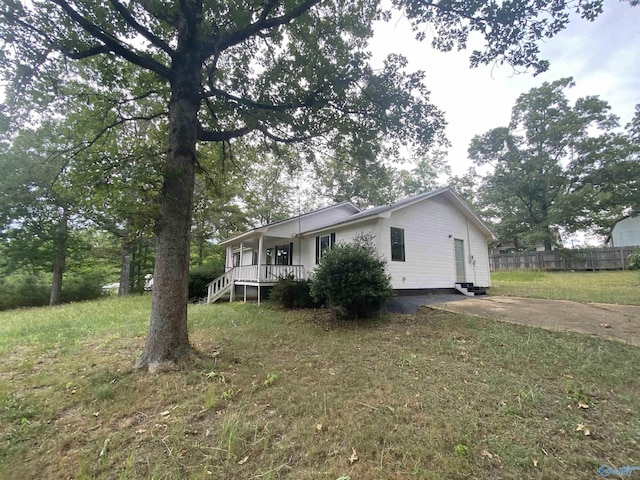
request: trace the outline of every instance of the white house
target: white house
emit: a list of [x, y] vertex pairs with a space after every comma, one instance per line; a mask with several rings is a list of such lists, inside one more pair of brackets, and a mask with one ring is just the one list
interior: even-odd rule
[[612, 229], [608, 242], [611, 247], [640, 246], [640, 215], [628, 216], [616, 222]]
[[307, 279], [324, 253], [338, 242], [348, 242], [360, 234], [372, 234], [377, 254], [387, 260], [387, 270], [391, 277], [392, 287], [399, 293], [416, 293], [436, 289], [458, 289], [466, 293], [473, 286], [490, 287], [488, 244], [496, 238], [487, 226], [451, 188], [446, 187], [401, 200], [393, 204], [361, 211], [350, 202], [345, 202], [251, 230], [221, 242], [227, 247], [226, 273], [208, 285], [208, 302], [214, 302], [227, 292], [231, 292], [231, 300], [238, 294], [246, 296], [249, 289], [260, 298], [263, 287], [273, 286], [281, 276], [292, 274], [299, 279]]

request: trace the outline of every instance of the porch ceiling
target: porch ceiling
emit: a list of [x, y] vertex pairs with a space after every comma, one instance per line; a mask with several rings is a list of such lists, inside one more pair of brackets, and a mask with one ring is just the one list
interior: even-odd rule
[[232, 242], [228, 242], [226, 246], [239, 247], [241, 243], [245, 248], [248, 247], [257, 250], [259, 246], [260, 235], [263, 237], [263, 247], [268, 248], [277, 245], [279, 245], [293, 241], [292, 237], [281, 237], [269, 235], [263, 235], [257, 234], [254, 236], [249, 236], [242, 238], [240, 238]]

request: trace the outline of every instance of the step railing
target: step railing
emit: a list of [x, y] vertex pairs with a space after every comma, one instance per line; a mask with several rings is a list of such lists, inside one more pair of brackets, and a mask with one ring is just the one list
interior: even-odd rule
[[234, 278], [235, 274], [234, 269], [231, 269], [207, 285], [207, 303], [213, 303], [216, 301], [226, 293], [231, 290], [231, 288], [234, 282]]

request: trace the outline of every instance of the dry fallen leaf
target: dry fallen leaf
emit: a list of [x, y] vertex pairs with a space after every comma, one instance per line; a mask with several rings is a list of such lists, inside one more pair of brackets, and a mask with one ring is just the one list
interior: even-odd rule
[[243, 465], [248, 461], [249, 457], [250, 456], [247, 456], [245, 457], [237, 463], [239, 464], [237, 465]]
[[492, 454], [486, 450], [482, 450], [484, 451], [481, 451], [481, 456], [487, 457], [487, 458], [491, 459], [493, 458], [493, 454]]
[[589, 407], [589, 405], [584, 403], [581, 401], [579, 401], [578, 404], [578, 408], [584, 409], [588, 409]]
[[160, 413], [161, 416], [167, 416], [171, 414], [170, 410], [166, 410]]
[[536, 467], [538, 466], [538, 461], [534, 459], [533, 462], [533, 466]]
[[323, 425], [320, 423], [319, 422], [316, 426], [316, 430], [317, 432], [321, 432], [323, 429]]
[[601, 325], [600, 323], [600, 327], [607, 329], [608, 329], [612, 328], [611, 324], [606, 323], [602, 323]]
[[358, 460], [358, 457], [355, 448], [352, 447], [352, 454], [349, 459], [349, 462], [352, 464]]
[[581, 423], [577, 425], [576, 430], [577, 431], [582, 431], [586, 437], [591, 435], [589, 428], [588, 428], [583, 424]]

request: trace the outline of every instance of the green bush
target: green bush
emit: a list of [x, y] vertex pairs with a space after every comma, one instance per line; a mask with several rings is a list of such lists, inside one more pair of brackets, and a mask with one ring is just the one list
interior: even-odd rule
[[61, 303], [67, 303], [91, 300], [99, 298], [104, 295], [102, 287], [104, 283], [104, 277], [101, 273], [95, 272], [94, 273], [76, 274], [71, 274], [64, 277], [61, 294]]
[[[28, 307], [45, 306], [49, 304], [50, 296], [50, 275], [42, 273], [34, 274], [26, 274], [18, 273], [6, 277], [0, 284], [3, 293], [0, 297], [0, 310], [5, 310], [22, 307]], [[102, 287], [103, 277], [96, 273], [79, 274], [65, 274], [63, 281], [61, 296], [61, 303], [65, 303], [90, 300], [98, 298], [103, 295]]]
[[0, 310], [6, 310], [21, 307], [43, 306], [49, 304], [50, 288], [46, 280], [43, 275], [27, 274], [14, 274], [4, 278], [0, 284], [2, 291], [2, 295], [0, 295]]
[[637, 248], [634, 252], [627, 257], [627, 264], [629, 269], [632, 270], [640, 270], [640, 248]]
[[314, 308], [318, 307], [322, 304], [322, 300], [317, 301], [311, 296], [310, 289], [310, 282], [306, 280], [296, 280], [292, 273], [280, 278], [271, 290], [269, 294], [269, 300], [285, 308]]
[[224, 273], [224, 261], [220, 262], [213, 262], [191, 268], [189, 274], [189, 299], [196, 300], [203, 298], [207, 296], [207, 285], [218, 277]]
[[311, 279], [311, 295], [317, 300], [325, 298], [327, 302], [335, 307], [342, 309], [345, 317], [350, 319], [367, 318], [379, 311], [385, 301], [392, 296], [393, 292], [391, 287], [390, 278], [386, 273], [386, 262], [375, 255], [371, 246], [359, 240], [351, 244], [338, 244], [323, 256]]

